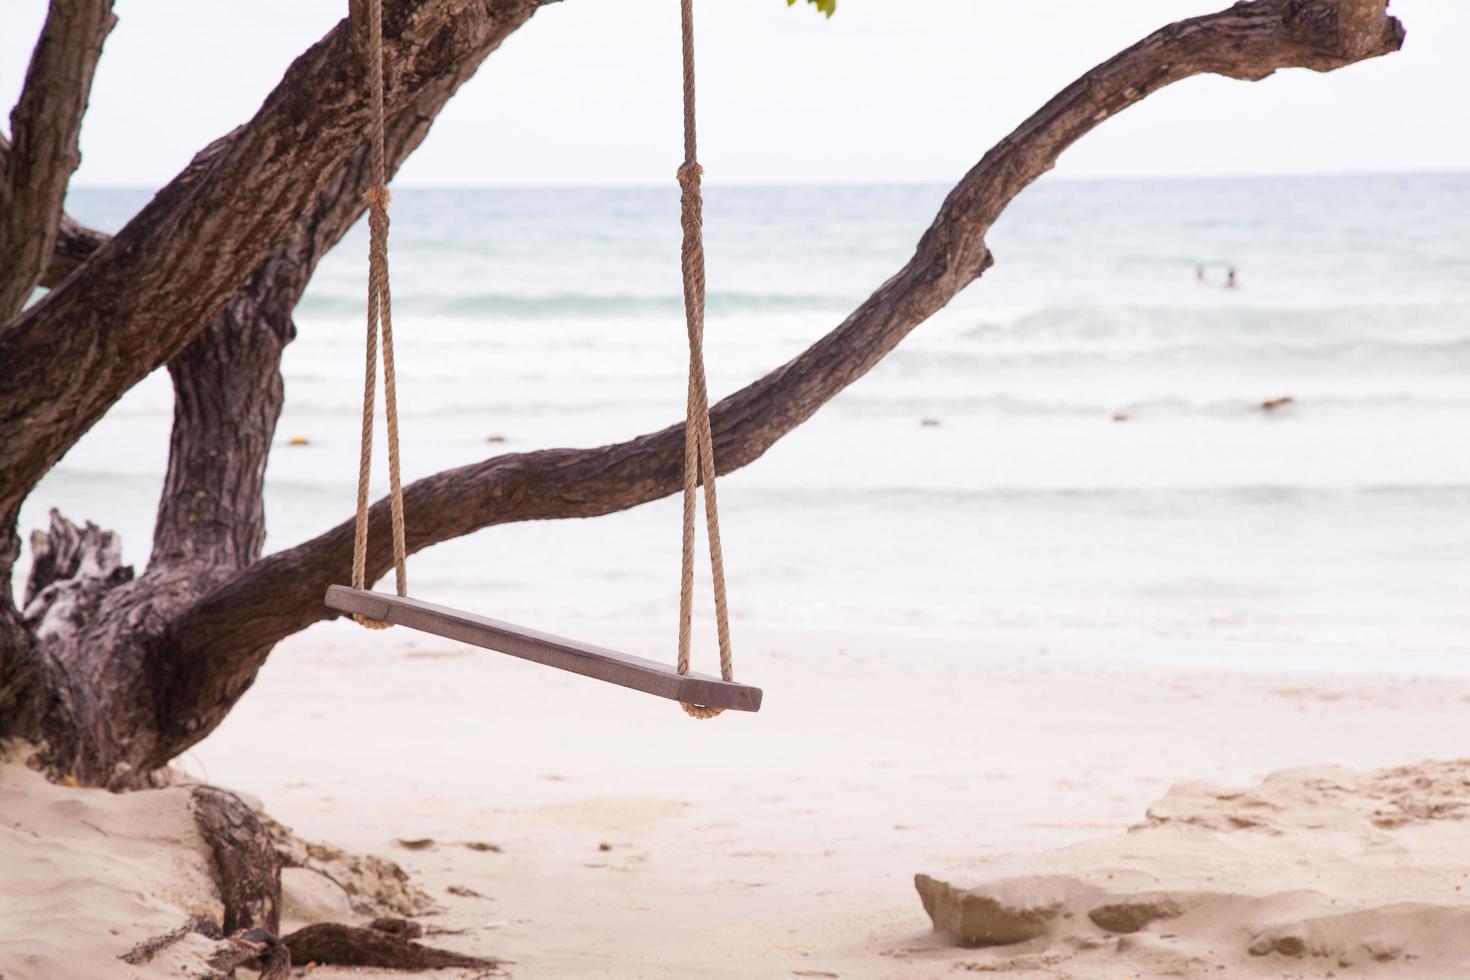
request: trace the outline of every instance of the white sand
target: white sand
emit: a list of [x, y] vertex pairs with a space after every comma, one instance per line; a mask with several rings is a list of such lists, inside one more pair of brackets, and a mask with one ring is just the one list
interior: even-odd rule
[[125, 795], [53, 785], [23, 765], [24, 746], [13, 746], [0, 763], [0, 976], [13, 980], [77, 978], [181, 976], [176, 967], [210, 944], [186, 942], [143, 969], [123, 965], [115, 958], [141, 940], [177, 929], [192, 914], [219, 920], [221, 908], [209, 874], [209, 853], [196, 833], [186, 790], [174, 789]]
[[[399, 859], [446, 906], [443, 924], [466, 929], [462, 948], [514, 959], [517, 977], [753, 977], [817, 969], [846, 977], [933, 976], [933, 959], [905, 959], [894, 952], [935, 943], [911, 881], [914, 872], [973, 868], [1025, 852], [1114, 834], [1140, 821], [1147, 807], [1179, 781], [1247, 783], [1277, 769], [1330, 763], [1365, 768], [1465, 754], [1470, 682], [1239, 675], [1095, 666], [959, 641], [908, 636], [740, 635], [739, 673], [767, 690], [765, 710], [697, 724], [663, 702], [400, 629], [381, 637], [340, 624], [281, 647], [241, 708], [186, 765], [191, 771], [254, 793], [300, 834]], [[663, 639], [612, 634], [607, 640], [635, 651]], [[391, 841], [427, 836], [441, 843], [429, 850], [408, 852]], [[469, 851], [463, 841], [494, 842], [503, 853]], [[450, 885], [468, 887], [486, 899], [449, 896]], [[974, 960], [970, 951], [945, 950], [940, 959]]]
[[1470, 761], [1422, 763], [1364, 774], [1334, 766], [1283, 771], [1250, 788], [1185, 784], [1150, 808], [1147, 821], [1129, 833], [995, 862], [975, 884], [972, 870], [918, 882], [937, 923], [954, 938], [993, 949], [966, 962], [986, 966], [1065, 965], [1066, 975], [1109, 977], [1125, 962], [1131, 974], [1160, 976], [1281, 975], [1331, 976], [1342, 970], [1411, 977], [1465, 977], [1470, 968]]
[[[226, 725], [180, 764], [188, 773], [259, 797], [272, 814], [308, 837], [398, 860], [445, 908], [432, 922], [465, 933], [435, 940], [444, 945], [512, 960], [515, 977], [930, 977], [1003, 964], [993, 951], [953, 948], [933, 933], [912, 885], [915, 871], [992, 878], [1031, 852], [1117, 836], [1177, 782], [1252, 783], [1275, 769], [1331, 763], [1365, 769], [1464, 754], [1470, 682], [1120, 669], [932, 637], [741, 634], [740, 675], [766, 687], [766, 710], [696, 724], [670, 704], [399, 629], [382, 636], [335, 624], [284, 644]], [[1150, 976], [1154, 961], [1128, 953], [1050, 949], [1024, 964], [1037, 976]], [[1219, 849], [1232, 893], [1266, 897], [1283, 884]], [[1422, 873], [1461, 874], [1466, 854], [1425, 837], [1413, 852]], [[1254, 956], [1241, 963], [1266, 975], [1322, 975], [1327, 963]], [[119, 949], [176, 924], [162, 916], [109, 939]], [[1375, 899], [1374, 875], [1341, 876], [1355, 903]], [[432, 837], [433, 846], [408, 851], [394, 840]], [[1329, 851], [1370, 846], [1346, 834]], [[638, 650], [637, 637], [611, 635], [605, 641]], [[0, 972], [25, 978], [12, 959], [0, 959]], [[492, 843], [501, 851], [466, 849], [465, 842]], [[1384, 881], [1384, 901], [1405, 891]]]

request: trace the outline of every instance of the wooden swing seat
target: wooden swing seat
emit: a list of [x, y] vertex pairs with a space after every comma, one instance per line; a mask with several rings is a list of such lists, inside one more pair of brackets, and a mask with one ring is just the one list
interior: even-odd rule
[[730, 710], [758, 712], [762, 701], [762, 689], [698, 673], [681, 674], [665, 664], [410, 598], [332, 584], [325, 595], [327, 607], [407, 627], [675, 701]]
[[[689, 366], [683, 476], [684, 509], [677, 667], [405, 597], [407, 588], [404, 500], [400, 475], [397, 402], [387, 255], [388, 236], [386, 142], [386, 103], [384, 91], [382, 0], [368, 0], [368, 55], [374, 112], [369, 140], [372, 183], [365, 195], [369, 214], [369, 272], [363, 406], [351, 586], [330, 585], [324, 601], [329, 608], [356, 615], [363, 626], [374, 628], [396, 624], [676, 701], [691, 718], [709, 719], [726, 710], [759, 711], [762, 690], [734, 682], [726, 592], [715, 489], [715, 463], [703, 353], [705, 286], [702, 229], [701, 171], [696, 154], [694, 89], [693, 0], [681, 0], [685, 158], [675, 175], [681, 188], [681, 256]], [[396, 596], [369, 591], [367, 569], [370, 481], [378, 353], [381, 347]], [[696, 516], [695, 497], [703, 484], [722, 679], [689, 672]]]

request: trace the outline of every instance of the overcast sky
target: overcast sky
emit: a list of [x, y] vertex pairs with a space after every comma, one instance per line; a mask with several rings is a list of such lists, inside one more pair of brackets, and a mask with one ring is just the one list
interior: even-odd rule
[[[1078, 74], [1170, 20], [1220, 8], [1226, 0], [843, 0], [831, 21], [778, 0], [699, 0], [701, 155], [711, 182], [953, 181], [993, 143]], [[1409, 28], [1405, 51], [1324, 76], [1293, 70], [1256, 84], [1202, 77], [1174, 85], [1102, 126], [1065, 155], [1056, 173], [1072, 177], [1470, 170], [1470, 1], [1396, 0], [1393, 10]], [[456, 97], [399, 177], [399, 185], [650, 184], [670, 180], [679, 151], [677, 0], [567, 0], [539, 11]], [[162, 185], [203, 145], [248, 118], [293, 58], [343, 16], [346, 0], [116, 0], [120, 22], [107, 42], [83, 133], [79, 185]], [[0, 21], [0, 98], [12, 105], [46, 7], [44, 0], [4, 0]]]

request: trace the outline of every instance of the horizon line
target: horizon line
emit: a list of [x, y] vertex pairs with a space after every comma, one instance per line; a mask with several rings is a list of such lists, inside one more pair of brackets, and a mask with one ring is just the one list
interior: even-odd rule
[[[1400, 170], [1285, 171], [1281, 172], [1200, 174], [1072, 175], [1044, 174], [1036, 183], [1110, 183], [1335, 179], [1454, 176], [1470, 175], [1470, 167]], [[408, 191], [521, 190], [659, 190], [674, 185], [672, 179], [666, 183], [619, 181], [599, 184], [579, 182], [547, 182], [453, 183], [391, 182], [395, 188]], [[955, 178], [893, 178], [889, 179], [859, 179], [835, 181], [805, 180], [782, 181], [770, 180], [721, 181], [706, 179], [706, 187], [750, 189], [763, 188], [806, 188], [923, 187], [954, 186]], [[136, 183], [96, 183], [82, 181], [72, 183], [67, 190], [105, 190], [156, 191], [165, 186]]]

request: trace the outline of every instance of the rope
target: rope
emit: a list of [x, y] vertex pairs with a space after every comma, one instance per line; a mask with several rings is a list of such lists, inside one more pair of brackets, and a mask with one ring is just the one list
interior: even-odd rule
[[[689, 353], [688, 395], [686, 413], [683, 494], [683, 527], [678, 666], [679, 674], [689, 673], [696, 527], [696, 494], [703, 475], [706, 521], [713, 586], [722, 679], [733, 680], [732, 654], [716, 492], [716, 476], [703, 351], [703, 336], [705, 305], [705, 272], [702, 233], [701, 168], [697, 160], [693, 0], [681, 0], [683, 72], [684, 160], [676, 175], [681, 188], [681, 222], [683, 234], [681, 262]], [[722, 710], [680, 702], [683, 709], [690, 717], [706, 719], [718, 716]]]
[[[405, 537], [399, 455], [398, 424], [387, 250], [389, 193], [386, 186], [385, 111], [382, 24], [382, 0], [369, 0], [369, 72], [371, 80], [371, 101], [375, 111], [370, 138], [371, 187], [363, 194], [369, 209], [370, 248], [365, 371], [352, 578], [353, 589], [366, 589], [366, 559], [369, 516], [368, 498], [373, 436], [377, 353], [381, 334], [390, 490], [390, 503], [396, 588], [398, 596], [407, 595]], [[356, 622], [371, 629], [384, 629], [393, 624], [354, 613]]]

